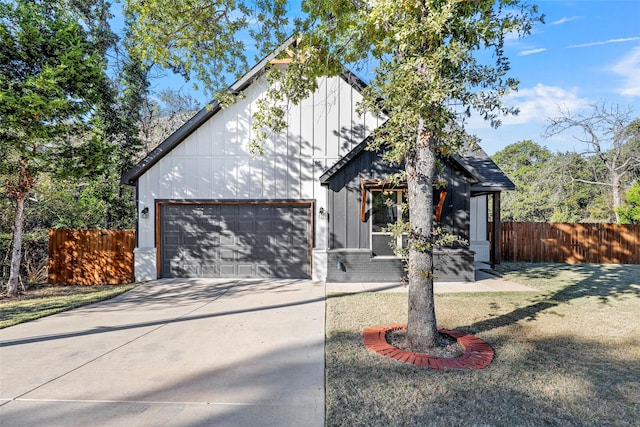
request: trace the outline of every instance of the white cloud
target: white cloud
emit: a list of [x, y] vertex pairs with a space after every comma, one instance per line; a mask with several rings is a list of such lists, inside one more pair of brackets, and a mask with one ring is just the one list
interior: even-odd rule
[[570, 17], [564, 17], [555, 21], [551, 22], [551, 25], [558, 25], [565, 24], [565, 23], [581, 19], [584, 17], [580, 16], [572, 16]]
[[[523, 125], [532, 124], [543, 125], [547, 118], [557, 116], [562, 112], [576, 112], [583, 109], [593, 102], [589, 99], [580, 97], [578, 93], [578, 88], [567, 89], [556, 86], [549, 86], [540, 83], [533, 87], [520, 89], [518, 92], [514, 92], [503, 99], [506, 106], [517, 108], [521, 111], [515, 116], [508, 116], [500, 118], [503, 126]], [[490, 127], [489, 123], [476, 116], [472, 116], [467, 125], [467, 129], [480, 129]]]
[[636, 47], [625, 57], [611, 68], [613, 72], [623, 77], [624, 81], [623, 85], [619, 92], [621, 95], [628, 96], [640, 96], [640, 47]]
[[577, 111], [590, 104], [590, 100], [579, 97], [577, 88], [567, 89], [561, 87], [544, 85], [539, 83], [535, 87], [522, 89], [509, 95], [505, 100], [506, 104], [520, 109], [520, 113], [516, 116], [508, 117], [503, 120], [504, 125], [515, 125], [538, 122], [543, 122], [547, 118], [559, 115], [559, 110], [566, 111]]
[[526, 56], [543, 52], [547, 50], [547, 48], [536, 48], [534, 49], [524, 50], [519, 52], [518, 55], [519, 56]]
[[640, 40], [640, 37], [630, 37], [626, 38], [623, 38], [611, 39], [604, 41], [593, 42], [575, 45], [571, 45], [567, 47], [569, 48], [576, 48], [589, 47], [609, 44], [616, 43], [620, 43]]

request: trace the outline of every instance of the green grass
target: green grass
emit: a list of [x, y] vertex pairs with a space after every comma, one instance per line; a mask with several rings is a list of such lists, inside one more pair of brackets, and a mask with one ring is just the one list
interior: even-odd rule
[[333, 296], [327, 299], [326, 392], [327, 394], [327, 426], [534, 426], [545, 425], [568, 426], [637, 425], [640, 414], [640, 266], [599, 265], [531, 264], [504, 264], [499, 270], [505, 278], [527, 284], [540, 292], [445, 294], [436, 295], [436, 313], [441, 326], [471, 333], [487, 341], [495, 349], [496, 357], [487, 369], [476, 371], [431, 371], [387, 359], [367, 350], [362, 343], [361, 333], [366, 326], [406, 320], [407, 294], [362, 294]]
[[89, 304], [109, 299], [134, 288], [138, 284], [128, 284], [128, 285], [78, 286], [63, 286], [29, 285], [22, 294], [17, 297], [1, 297], [0, 302], [0, 329], [83, 306]]

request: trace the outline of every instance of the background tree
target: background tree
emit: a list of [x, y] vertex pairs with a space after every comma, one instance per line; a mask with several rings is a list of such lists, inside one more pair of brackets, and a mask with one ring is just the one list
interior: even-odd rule
[[5, 192], [15, 201], [14, 232], [11, 271], [7, 288], [9, 294], [18, 293], [25, 197], [30, 193], [39, 174], [53, 167], [65, 150], [70, 135], [86, 126], [86, 116], [96, 104], [99, 98], [99, 86], [106, 80], [101, 55], [88, 40], [86, 32], [66, 11], [50, 3], [18, 0], [9, 4], [0, 4], [0, 129], [2, 173], [5, 183]]
[[553, 212], [553, 205], [551, 187], [548, 182], [542, 182], [548, 162], [552, 159], [553, 155], [548, 149], [530, 140], [526, 140], [509, 145], [491, 157], [496, 163], [514, 183], [516, 187], [515, 191], [508, 192], [503, 195], [501, 202], [501, 216], [504, 221], [520, 221], [543, 222], [548, 220]]
[[622, 205], [625, 184], [630, 182], [634, 173], [640, 166], [640, 127], [637, 120], [633, 121], [632, 110], [615, 107], [610, 108], [604, 105], [593, 105], [591, 111], [587, 113], [580, 113], [573, 115], [568, 111], [555, 118], [550, 118], [546, 133], [547, 138], [570, 130], [574, 128], [581, 132], [581, 136], [573, 136], [588, 147], [582, 154], [595, 156], [604, 166], [607, 172], [605, 180], [595, 176], [591, 179], [575, 178], [579, 181], [596, 185], [608, 186], [612, 193], [612, 203], [611, 210], [614, 211]]
[[[364, 99], [358, 108], [388, 117], [386, 125], [376, 131], [371, 149], [384, 151], [386, 159], [399, 164], [404, 161], [408, 190], [410, 225], [408, 271], [409, 283], [407, 340], [414, 350], [423, 351], [438, 345], [433, 293], [433, 238], [432, 197], [437, 154], [445, 156], [458, 151], [469, 139], [464, 131], [464, 118], [474, 109], [494, 125], [499, 125], [499, 114], [514, 112], [500, 102], [501, 97], [517, 86], [517, 80], [505, 77], [510, 67], [502, 49], [506, 35], [528, 33], [533, 23], [539, 19], [536, 8], [515, 0], [479, 0], [475, 1], [441, 0], [364, 2], [357, 0], [304, 0], [301, 5], [305, 16], [296, 21], [298, 40], [286, 54], [291, 56], [293, 62], [284, 70], [271, 69], [267, 77], [272, 84], [253, 119], [255, 142], [252, 147], [257, 154], [271, 132], [282, 131], [287, 103], [298, 103], [316, 89], [318, 77], [339, 75], [344, 65], [373, 60], [377, 63], [375, 75], [363, 93]], [[236, 70], [238, 64], [243, 64], [246, 47], [236, 41], [237, 29], [243, 29], [252, 17], [257, 17], [257, 29], [250, 32], [259, 48], [273, 48], [272, 40], [282, 40], [281, 28], [269, 27], [275, 22], [283, 22], [285, 1], [254, 2], [252, 10], [242, 1], [234, 3], [223, 1], [203, 3], [128, 0], [127, 5], [137, 16], [134, 32], [141, 53], [154, 61], [177, 64], [185, 71], [192, 72], [224, 101], [228, 99], [215, 81], [225, 69]], [[494, 55], [481, 55], [487, 62], [483, 63], [477, 53], [487, 51]]]
[[628, 189], [625, 196], [626, 202], [617, 211], [620, 218], [620, 222], [624, 224], [640, 224], [640, 181], [636, 180]]
[[545, 185], [549, 187], [550, 201], [554, 211], [547, 221], [556, 222], [606, 222], [610, 216], [609, 208], [610, 204], [607, 200], [608, 188], [601, 186], [595, 186], [584, 181], [591, 179], [595, 176], [606, 177], [606, 170], [600, 161], [592, 156], [588, 157], [581, 156], [574, 152], [557, 153], [545, 164], [543, 174]]
[[552, 153], [546, 148], [532, 141], [521, 141], [506, 147], [491, 157], [499, 165], [516, 185], [515, 191], [505, 193], [502, 198], [501, 217], [506, 221], [539, 222], [569, 222], [606, 221], [609, 216], [606, 199], [608, 192], [603, 192], [604, 187], [582, 182], [595, 176], [606, 177], [606, 170], [600, 161], [591, 156], [584, 157], [572, 152], [560, 153]]
[[[204, 1], [182, 0], [125, 0], [125, 13], [135, 19], [132, 23], [135, 42], [131, 45], [135, 52], [148, 63], [155, 64], [180, 74], [187, 80], [194, 77], [202, 83], [204, 90], [219, 100], [228, 86], [225, 76], [237, 79], [246, 73], [248, 65], [247, 54], [250, 50], [256, 52], [256, 58], [268, 54], [285, 39], [289, 21], [286, 16], [286, 0], [259, 1], [249, 0], [214, 0]], [[245, 40], [251, 40], [251, 45], [246, 44]]]
[[142, 141], [144, 154], [148, 153], [181, 126], [201, 108], [199, 104], [191, 95], [185, 94], [178, 90], [164, 89], [153, 99], [147, 97], [142, 104], [139, 124], [140, 136]]

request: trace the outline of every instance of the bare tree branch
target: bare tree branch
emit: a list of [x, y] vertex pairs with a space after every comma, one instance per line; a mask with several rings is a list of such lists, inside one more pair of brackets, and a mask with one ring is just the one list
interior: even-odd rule
[[612, 187], [613, 193], [613, 209], [618, 208], [623, 204], [624, 183], [629, 180], [628, 174], [640, 168], [640, 157], [632, 150], [624, 150], [627, 145], [640, 138], [640, 123], [638, 119], [632, 120], [632, 107], [623, 108], [619, 106], [609, 107], [604, 102], [600, 105], [591, 105], [591, 111], [586, 113], [572, 114], [567, 110], [561, 111], [558, 117], [548, 119], [548, 124], [544, 136], [548, 138], [574, 129], [583, 135], [572, 135], [573, 138], [585, 144], [592, 149], [579, 154], [581, 155], [590, 154], [597, 156], [606, 168], [609, 182], [607, 183], [597, 180], [591, 181], [579, 179], [574, 180], [576, 181], [597, 185], [604, 185]]

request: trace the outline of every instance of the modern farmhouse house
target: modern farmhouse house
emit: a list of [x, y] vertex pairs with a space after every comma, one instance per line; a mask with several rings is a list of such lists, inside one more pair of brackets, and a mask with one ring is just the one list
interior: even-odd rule
[[[267, 87], [265, 70], [276, 56], [276, 52], [258, 64], [229, 89], [244, 92], [245, 97], [224, 110], [216, 103], [199, 112], [122, 177], [122, 182], [136, 187], [138, 220], [135, 259], [136, 280], [175, 277], [262, 277], [307, 278], [322, 281], [399, 281], [404, 272], [402, 262], [388, 246], [392, 238], [383, 228], [401, 214], [396, 204], [406, 196], [401, 186], [393, 187], [384, 183], [386, 175], [395, 169], [382, 161], [377, 154], [365, 149], [372, 130], [383, 124], [382, 119], [354, 111], [365, 83], [346, 70], [338, 77], [320, 79], [316, 93], [288, 110], [286, 131], [272, 138], [260, 157], [252, 158], [246, 149], [251, 137], [252, 113]], [[434, 191], [435, 216], [439, 225], [469, 241], [470, 247], [441, 248], [436, 251], [436, 274], [439, 279], [473, 281], [475, 261], [489, 261], [491, 253], [488, 236], [488, 195], [494, 195], [494, 217], [499, 209], [499, 193], [515, 187], [483, 151], [479, 150], [443, 160], [445, 168], [446, 191]]]

